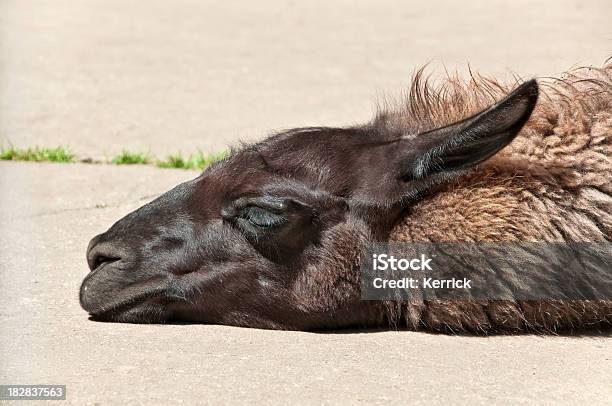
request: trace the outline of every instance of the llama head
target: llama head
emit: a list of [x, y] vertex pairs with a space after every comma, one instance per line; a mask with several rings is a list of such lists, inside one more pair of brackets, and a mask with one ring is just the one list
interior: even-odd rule
[[420, 133], [386, 124], [381, 120], [361, 127], [345, 128], [306, 128], [287, 131], [240, 150], [205, 170], [198, 178], [180, 185], [116, 222], [109, 230], [91, 239], [87, 253], [90, 272], [82, 283], [80, 296], [81, 306], [96, 319], [129, 322], [159, 322], [179, 320], [260, 327], [309, 329], [352, 325], [366, 322], [368, 308], [359, 299], [358, 265], [361, 248], [367, 241], [384, 240], [400, 214], [432, 187], [444, 183], [490, 157], [513, 140], [529, 117], [537, 101], [538, 85], [534, 80], [523, 84], [502, 100], [482, 112], [454, 124]]

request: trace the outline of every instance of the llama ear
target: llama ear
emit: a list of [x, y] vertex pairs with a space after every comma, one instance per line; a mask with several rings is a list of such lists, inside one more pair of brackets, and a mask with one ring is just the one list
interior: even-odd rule
[[499, 102], [487, 109], [473, 116], [459, 122], [418, 135], [412, 142], [418, 141], [417, 154], [403, 167], [402, 180], [408, 182], [430, 179], [435, 183], [440, 183], [439, 174], [443, 178], [478, 164], [492, 156], [511, 142], [519, 132], [530, 116], [536, 104], [539, 92], [536, 80], [530, 80], [520, 86]]

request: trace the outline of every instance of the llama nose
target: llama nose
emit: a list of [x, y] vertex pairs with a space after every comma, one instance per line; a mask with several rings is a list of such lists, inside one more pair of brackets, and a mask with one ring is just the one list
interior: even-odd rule
[[105, 264], [115, 262], [121, 260], [123, 256], [120, 249], [110, 241], [104, 241], [104, 234], [99, 234], [90, 241], [86, 254], [88, 265], [91, 271], [96, 269]]

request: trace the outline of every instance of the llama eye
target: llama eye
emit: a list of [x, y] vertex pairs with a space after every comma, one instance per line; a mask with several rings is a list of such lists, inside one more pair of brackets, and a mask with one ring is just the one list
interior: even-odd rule
[[280, 215], [272, 213], [264, 209], [257, 206], [250, 206], [243, 209], [240, 213], [240, 217], [246, 220], [253, 225], [258, 227], [265, 228], [270, 228], [279, 226], [286, 223], [287, 219]]

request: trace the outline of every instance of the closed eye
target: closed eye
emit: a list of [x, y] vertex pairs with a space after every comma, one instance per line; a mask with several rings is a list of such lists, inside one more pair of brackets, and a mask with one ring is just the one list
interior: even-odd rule
[[239, 217], [246, 220], [253, 225], [257, 227], [264, 228], [270, 228], [279, 226], [285, 224], [288, 220], [284, 217], [278, 214], [274, 214], [269, 211], [257, 206], [248, 206], [241, 210]]

